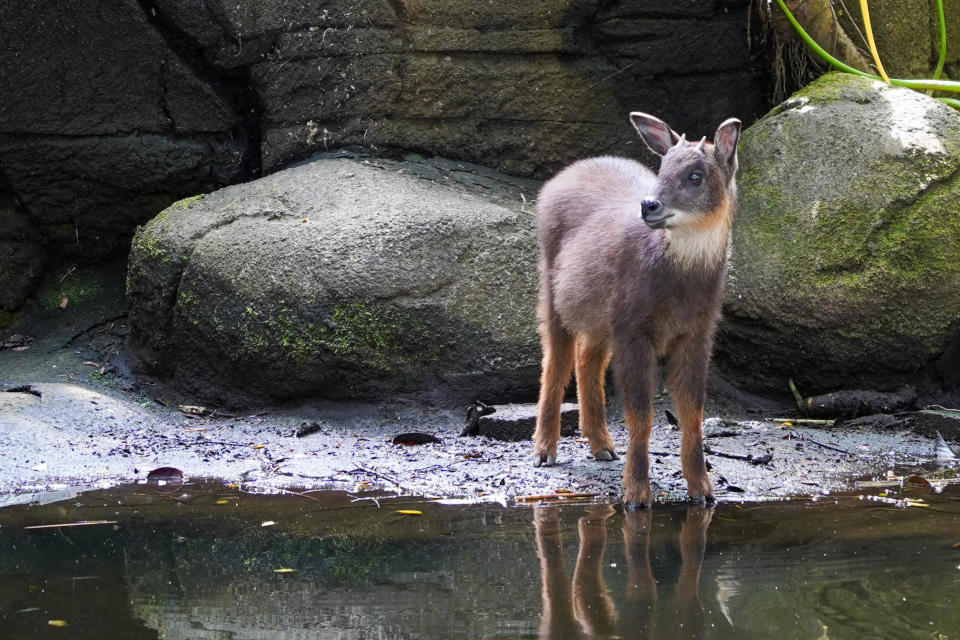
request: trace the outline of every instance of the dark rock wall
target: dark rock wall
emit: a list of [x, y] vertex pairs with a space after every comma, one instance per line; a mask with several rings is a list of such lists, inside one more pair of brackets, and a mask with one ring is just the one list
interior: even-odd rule
[[[543, 178], [576, 158], [598, 153], [641, 154], [625, 116], [629, 110], [653, 111], [692, 136], [710, 133], [723, 118], [736, 114], [749, 123], [766, 110], [762, 63], [749, 41], [749, 0], [543, 0], [539, 2], [441, 0], [75, 0], [67, 5], [45, 0], [10, 0], [0, 7], [0, 176], [16, 206], [4, 206], [0, 271], [34, 272], [37, 260], [10, 257], [39, 251], [40, 262], [97, 260], [122, 247], [134, 229], [174, 200], [268, 172], [315, 151], [357, 145], [383, 154], [406, 149], [472, 161], [514, 174]], [[0, 299], [5, 308], [16, 307], [24, 293]]]

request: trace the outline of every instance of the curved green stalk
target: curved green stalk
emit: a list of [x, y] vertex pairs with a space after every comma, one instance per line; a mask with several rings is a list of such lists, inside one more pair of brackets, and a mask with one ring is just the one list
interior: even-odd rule
[[806, 44], [831, 65], [840, 70], [857, 75], [879, 79], [879, 77], [864, 72], [845, 64], [831, 55], [810, 37], [786, 6], [783, 0], [776, 0], [778, 4], [790, 23]]
[[960, 109], [960, 100], [953, 98], [940, 97], [942, 98], [935, 98], [944, 103], [957, 109]]
[[938, 20], [939, 25], [940, 43], [938, 62], [933, 75], [933, 79], [939, 79], [943, 69], [945, 62], [947, 50], [947, 36], [943, 2], [942, 0], [937, 0]]
[[[882, 80], [879, 76], [861, 71], [850, 66], [833, 57], [810, 37], [786, 6], [783, 0], [775, 0], [778, 4], [790, 23], [804, 42], [816, 53], [834, 67], [845, 72], [876, 80]], [[933, 90], [960, 93], [960, 82], [935, 79], [907, 79], [891, 78], [889, 83], [894, 85], [917, 90]], [[960, 109], [960, 100], [947, 98], [942, 101]]]

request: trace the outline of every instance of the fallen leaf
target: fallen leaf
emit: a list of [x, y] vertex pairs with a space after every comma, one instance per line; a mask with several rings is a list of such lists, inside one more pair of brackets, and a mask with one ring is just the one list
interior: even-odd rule
[[930, 482], [921, 476], [917, 475], [913, 475], [905, 479], [905, 483], [910, 484], [918, 485], [926, 487], [931, 487]]
[[68, 306], [69, 301], [67, 297], [63, 297], [61, 301], [60, 300], [59, 308], [64, 309]]
[[216, 504], [220, 505], [229, 504], [233, 501], [231, 499], [223, 498], [225, 499], [220, 499], [216, 501]]
[[68, 624], [65, 620], [59, 619], [48, 620], [48, 625], [54, 627], [62, 628], [68, 626]]
[[440, 439], [430, 434], [418, 432], [411, 432], [409, 433], [405, 433], [395, 436], [392, 443], [396, 445], [418, 445], [430, 443], [441, 443]]
[[422, 511], [418, 510], [397, 510], [396, 512], [397, 514], [406, 515], [414, 515], [418, 516], [422, 515]]
[[88, 366], [99, 367], [99, 363], [98, 363], [91, 361], [85, 361], [81, 364]]
[[297, 571], [296, 569], [290, 568], [281, 568], [273, 570], [276, 573], [292, 573]]
[[271, 520], [261, 522], [261, 526], [264, 527], [272, 526], [276, 524], [276, 522]]
[[184, 480], [184, 475], [182, 471], [173, 467], [162, 467], [153, 469], [149, 472], [146, 479], [146, 483], [158, 491], [167, 492], [176, 490], [183, 486]]

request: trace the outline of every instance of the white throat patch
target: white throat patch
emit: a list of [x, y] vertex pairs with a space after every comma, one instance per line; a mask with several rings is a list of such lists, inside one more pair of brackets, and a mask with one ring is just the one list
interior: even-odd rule
[[731, 225], [725, 221], [718, 224], [711, 225], [705, 229], [692, 229], [681, 226], [670, 227], [666, 230], [667, 254], [685, 269], [715, 267], [723, 262], [727, 257], [729, 250]]

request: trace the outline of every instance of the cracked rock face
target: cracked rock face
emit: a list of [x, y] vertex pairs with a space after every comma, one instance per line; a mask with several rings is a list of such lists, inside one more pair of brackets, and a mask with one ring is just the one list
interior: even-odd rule
[[717, 360], [720, 367], [756, 389], [784, 391], [789, 377], [807, 394], [850, 388], [894, 389], [906, 382], [931, 390], [956, 388], [960, 381], [960, 200], [960, 113], [922, 94], [849, 75], [831, 73], [802, 90], [744, 132], [740, 148], [740, 207], [733, 233], [733, 250], [723, 324], [718, 337]]
[[[359, 146], [377, 155], [399, 155], [410, 150], [474, 162], [515, 175], [545, 178], [574, 159], [602, 153], [644, 155], [625, 116], [631, 109], [656, 113], [692, 136], [712, 131], [724, 119], [734, 114], [748, 123], [766, 109], [759, 57], [751, 54], [748, 32], [749, 1], [647, 3], [624, 0], [545, 0], [532, 4], [492, 0], [481, 5], [460, 0], [327, 0], [309, 3], [283, 0], [118, 0], [108, 6], [95, 0], [77, 0], [69, 10], [41, 0], [0, 3], [0, 85], [4, 92], [0, 118], [0, 171], [50, 257], [80, 263], [98, 260], [124, 245], [136, 227], [176, 200], [277, 170], [312, 153]], [[34, 267], [21, 260], [14, 268], [23, 273]]]
[[[3, 108], [0, 112], [0, 174], [35, 234], [41, 255], [45, 251], [57, 259], [86, 262], [102, 259], [127, 241], [133, 229], [176, 198], [216, 188], [246, 176], [248, 142], [235, 107], [238, 91], [228, 82], [211, 82], [203, 65], [171, 47], [136, 0], [125, 0], [106, 5], [94, 0], [79, 0], [68, 9], [43, 1], [5, 2], [0, 8], [0, 85], [3, 89]], [[21, 260], [16, 267], [21, 273], [31, 267]]]
[[129, 263], [130, 345], [141, 366], [173, 378], [178, 385], [204, 398], [227, 402], [319, 396], [335, 398], [372, 397], [406, 392], [461, 400], [530, 397], [535, 394], [540, 353], [535, 327], [536, 249], [533, 215], [523, 201], [533, 199], [538, 185], [458, 163], [321, 158], [249, 183], [176, 203], [147, 224], [135, 237]]

